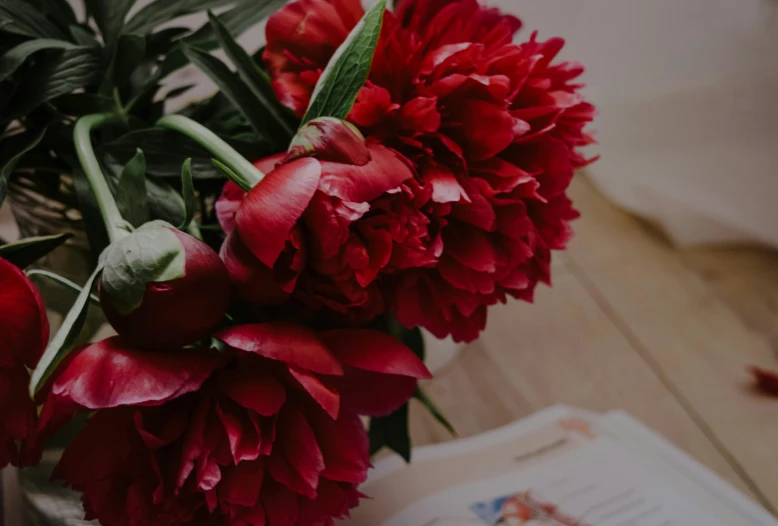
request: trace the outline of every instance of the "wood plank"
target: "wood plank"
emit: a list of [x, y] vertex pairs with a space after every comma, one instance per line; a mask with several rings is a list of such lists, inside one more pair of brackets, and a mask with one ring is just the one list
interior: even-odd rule
[[[552, 404], [563, 403], [597, 411], [623, 408], [648, 424], [741, 489], [748, 492], [747, 487], [712, 443], [686, 413], [683, 407], [574, 276], [568, 274], [555, 277], [554, 288], [539, 288], [535, 305], [515, 301], [495, 307], [490, 311], [489, 326], [479, 341], [467, 347], [458, 360], [427, 385], [428, 392], [450, 418], [461, 435], [468, 435], [505, 424]], [[434, 439], [446, 439], [444, 434], [435, 434]], [[427, 427], [425, 439], [431, 438]]]
[[744, 324], [741, 318], [706, 286], [704, 281], [688, 268], [665, 241], [649, 232], [644, 225], [608, 203], [584, 180], [579, 180], [571, 187], [572, 198], [583, 211], [583, 217], [576, 225], [577, 236], [568, 253], [571, 271], [676, 397], [763, 502], [774, 511], [778, 506], [778, 466], [776, 462], [776, 445], [778, 441], [778, 403], [753, 392], [745, 369], [748, 364], [775, 366], [775, 360], [768, 338]]

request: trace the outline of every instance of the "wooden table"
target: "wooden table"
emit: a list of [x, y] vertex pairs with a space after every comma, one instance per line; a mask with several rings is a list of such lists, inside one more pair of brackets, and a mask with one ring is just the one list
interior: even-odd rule
[[[653, 228], [614, 207], [601, 197], [586, 179], [578, 176], [572, 187], [572, 197], [583, 216], [573, 225], [576, 235], [567, 253], [555, 254], [552, 288], [539, 288], [534, 305], [514, 301], [490, 310], [488, 327], [481, 339], [467, 346], [458, 359], [427, 385], [428, 392], [449, 417], [462, 437], [508, 423], [557, 402], [594, 410], [626, 409], [775, 513], [778, 508], [778, 401], [755, 393], [745, 370], [750, 363], [778, 369], [778, 253], [753, 250], [707, 250], [679, 251], [671, 247]], [[448, 440], [447, 433], [417, 405], [412, 411], [412, 434], [416, 445]]]
[[[534, 305], [516, 301], [491, 309], [488, 328], [480, 340], [467, 346], [458, 359], [427, 385], [428, 392], [453, 422], [462, 437], [500, 426], [554, 403], [565, 403], [593, 410], [626, 409], [774, 512], [778, 507], [778, 401], [754, 393], [744, 369], [750, 363], [778, 369], [778, 253], [753, 250], [698, 250], [681, 252], [671, 248], [651, 227], [617, 209], [602, 198], [582, 176], [572, 186], [572, 197], [584, 216], [574, 224], [576, 236], [568, 251], [554, 256], [553, 288], [540, 287]], [[417, 405], [411, 413], [413, 435], [416, 445], [449, 440], [447, 433]]]

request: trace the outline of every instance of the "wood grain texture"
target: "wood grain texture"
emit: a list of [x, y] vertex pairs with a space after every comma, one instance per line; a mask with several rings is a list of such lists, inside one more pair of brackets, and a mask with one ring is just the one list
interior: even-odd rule
[[[778, 297], [778, 273], [763, 252], [730, 259], [682, 255], [644, 224], [606, 202], [584, 178], [577, 178], [570, 192], [583, 217], [574, 224], [576, 236], [567, 253], [557, 254], [553, 289], [539, 288], [534, 306], [516, 301], [493, 308], [482, 339], [466, 347], [458, 360], [427, 385], [428, 391], [464, 436], [499, 426], [557, 402], [597, 410], [624, 408], [773, 511], [778, 507], [778, 402], [753, 393], [744, 369], [748, 363], [778, 367], [770, 342], [771, 300]], [[422, 443], [448, 439], [444, 431], [415, 407], [411, 429]], [[710, 278], [723, 275], [732, 267], [751, 269], [749, 281]]]

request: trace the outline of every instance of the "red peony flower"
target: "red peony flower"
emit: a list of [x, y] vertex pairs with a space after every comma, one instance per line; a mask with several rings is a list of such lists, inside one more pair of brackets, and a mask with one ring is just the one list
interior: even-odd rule
[[104, 255], [105, 265], [99, 288], [101, 305], [108, 320], [116, 331], [129, 341], [144, 348], [169, 348], [189, 344], [210, 334], [211, 329], [221, 321], [229, 307], [230, 295], [229, 278], [226, 268], [215, 251], [202, 241], [161, 221], [155, 221], [143, 225], [131, 234], [115, 243]]
[[16, 465], [30, 465], [35, 463], [39, 452], [36, 442], [37, 410], [28, 393], [30, 377], [28, 369], [35, 367], [48, 342], [49, 326], [44, 305], [37, 290], [21, 269], [0, 258], [0, 348], [0, 434], [0, 469], [10, 463]]
[[[578, 92], [582, 86], [574, 81], [584, 70], [577, 63], [553, 63], [564, 42], [558, 38], [514, 44], [512, 38], [521, 25], [518, 19], [479, 5], [476, 0], [401, 0], [395, 12], [386, 14], [367, 85], [362, 89], [348, 119], [369, 138], [404, 155], [415, 166], [415, 179], [369, 202], [372, 228], [393, 233], [391, 250], [382, 256], [401, 265], [389, 267], [376, 283], [382, 299], [406, 326], [422, 325], [441, 338], [449, 333], [457, 340], [473, 340], [486, 324], [486, 307], [511, 297], [531, 301], [537, 282], [550, 282], [550, 251], [564, 248], [571, 234], [568, 222], [578, 216], [565, 194], [575, 168], [590, 162], [575, 150], [594, 141], [582, 128], [593, 119], [594, 109]], [[300, 115], [304, 113], [314, 87], [329, 59], [363, 12], [359, 4], [345, 0], [299, 0], [286, 5], [268, 20], [265, 59], [277, 97]], [[350, 222], [350, 233], [357, 234], [364, 221]]]
[[189, 349], [150, 352], [129, 347], [117, 336], [76, 351], [53, 384], [41, 417], [44, 423], [78, 409], [97, 411], [65, 452], [54, 474], [82, 492], [87, 519], [97, 519], [105, 526], [142, 526], [192, 524], [267, 526], [306, 526], [333, 525], [333, 518], [345, 517], [361, 496], [356, 486], [365, 480], [369, 463], [369, 439], [358, 415], [385, 415], [395, 410], [412, 396], [418, 379], [431, 376], [419, 359], [407, 348], [387, 334], [366, 330], [337, 330], [317, 334], [302, 326], [279, 322], [232, 327], [216, 335], [227, 346], [224, 352]]
[[250, 302], [262, 304], [283, 302], [291, 297], [312, 308], [326, 308], [358, 321], [368, 320], [384, 310], [383, 299], [374, 278], [390, 263], [394, 239], [391, 232], [373, 223], [371, 204], [390, 191], [401, 191], [403, 182], [413, 180], [413, 173], [402, 158], [393, 151], [378, 144], [366, 143], [359, 132], [349, 125], [335, 119], [319, 119], [311, 122], [299, 132], [289, 154], [281, 154], [259, 161], [256, 166], [269, 174], [244, 197], [234, 184], [228, 182], [216, 207], [223, 229], [230, 234], [221, 251], [221, 255], [241, 297]]

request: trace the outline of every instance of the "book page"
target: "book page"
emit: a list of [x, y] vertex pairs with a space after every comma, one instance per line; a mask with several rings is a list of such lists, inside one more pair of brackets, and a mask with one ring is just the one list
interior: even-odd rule
[[752, 524], [699, 491], [692, 495], [681, 490], [673, 481], [661, 476], [631, 450], [597, 427], [591, 420], [566, 408], [555, 408], [534, 416], [524, 422], [461, 441], [417, 449], [412, 465], [402, 467], [395, 458], [381, 462], [363, 489], [373, 500], [364, 500], [347, 523], [353, 526], [497, 526], [531, 525], [536, 526], [735, 526]]

